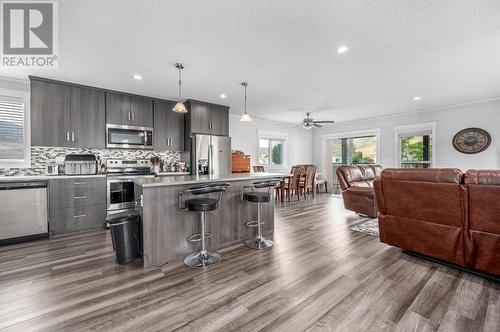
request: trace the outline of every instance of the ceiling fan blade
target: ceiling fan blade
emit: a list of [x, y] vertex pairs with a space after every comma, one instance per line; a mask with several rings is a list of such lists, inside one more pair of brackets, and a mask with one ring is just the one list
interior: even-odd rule
[[314, 121], [314, 123], [335, 123], [335, 121]]
[[315, 122], [314, 124], [313, 122], [313, 126], [317, 128], [321, 128], [323, 126], [321, 125], [320, 125]]

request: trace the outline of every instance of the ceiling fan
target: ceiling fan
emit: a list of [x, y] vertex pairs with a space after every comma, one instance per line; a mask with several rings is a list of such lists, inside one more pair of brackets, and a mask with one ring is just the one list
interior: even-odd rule
[[308, 116], [301, 121], [299, 127], [302, 127], [306, 129], [319, 128], [320, 128], [323, 126], [319, 124], [322, 123], [335, 123], [335, 121], [315, 121], [312, 117], [311, 119], [310, 114], [309, 112], [305, 114]]

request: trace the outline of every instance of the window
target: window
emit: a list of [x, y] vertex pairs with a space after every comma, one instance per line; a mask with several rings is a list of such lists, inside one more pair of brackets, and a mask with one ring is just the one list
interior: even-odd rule
[[258, 159], [257, 161], [259, 165], [268, 166], [287, 166], [287, 143], [288, 135], [284, 133], [267, 132], [258, 130]]
[[433, 137], [435, 137], [435, 123], [425, 124], [397, 127], [396, 128], [396, 152], [398, 167], [405, 168], [429, 168], [433, 167], [434, 161]]
[[279, 139], [274, 139], [260, 138], [259, 141], [259, 148], [258, 157], [260, 165], [283, 165], [284, 145], [284, 141]]
[[336, 173], [339, 166], [344, 165], [351, 165], [374, 164], [380, 161], [380, 129], [372, 129], [362, 131], [323, 135], [323, 173], [325, 178], [330, 186], [332, 191], [336, 193], [340, 191], [340, 187]]
[[28, 125], [28, 113], [26, 100], [29, 99], [26, 92], [10, 90], [4, 90], [0, 89], [0, 167], [9, 168], [18, 168], [29, 167], [30, 160], [29, 153], [29, 137], [27, 133]]

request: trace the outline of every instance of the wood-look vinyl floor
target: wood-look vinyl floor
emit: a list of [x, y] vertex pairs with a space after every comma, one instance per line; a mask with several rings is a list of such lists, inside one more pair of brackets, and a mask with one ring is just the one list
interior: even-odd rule
[[222, 263], [205, 270], [192, 270], [177, 262], [158, 268], [142, 269], [139, 263], [126, 266], [115, 265], [109, 233], [102, 231], [16, 245], [0, 247], [0, 330], [13, 331], [103, 331], [261, 331], [500, 331], [500, 284], [404, 254], [398, 249], [380, 243], [377, 238], [349, 230], [347, 226], [360, 222], [360, 218], [342, 208], [342, 200], [329, 195], [322, 195], [317, 199], [279, 205], [276, 210], [275, 247], [265, 251], [255, 251], [240, 245], [224, 249]]

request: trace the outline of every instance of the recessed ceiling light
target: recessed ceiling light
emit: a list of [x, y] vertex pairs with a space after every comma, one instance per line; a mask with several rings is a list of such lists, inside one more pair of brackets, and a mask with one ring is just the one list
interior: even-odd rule
[[413, 98], [414, 101], [418, 101], [422, 99], [422, 97], [421, 96], [417, 96]]
[[132, 77], [137, 80], [142, 80], [142, 76], [138, 74], [136, 74]]
[[343, 54], [341, 53], [345, 53], [350, 49], [346, 46], [340, 46], [337, 50], [338, 53]]
[[220, 97], [221, 99], [225, 99], [227, 97], [226, 94], [222, 93], [221, 92]]

